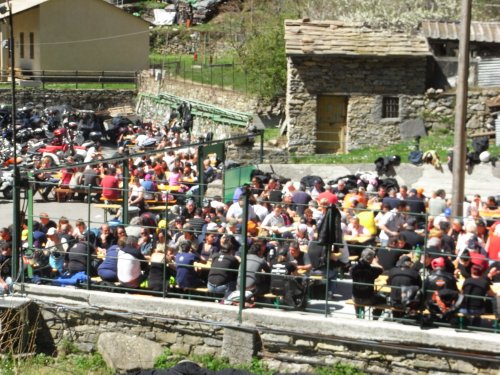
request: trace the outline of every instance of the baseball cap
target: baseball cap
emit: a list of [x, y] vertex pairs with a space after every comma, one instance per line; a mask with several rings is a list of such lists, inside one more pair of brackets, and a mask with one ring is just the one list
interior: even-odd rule
[[52, 227], [48, 229], [47, 234], [48, 235], [54, 235], [58, 232], [56, 232], [56, 228]]
[[432, 260], [431, 265], [432, 269], [440, 268], [444, 268], [445, 266], [445, 261], [444, 257], [439, 257]]
[[208, 223], [206, 228], [207, 230], [207, 232], [211, 232], [218, 231], [216, 230], [220, 227], [216, 224], [218, 223], [211, 222], [209, 223]]

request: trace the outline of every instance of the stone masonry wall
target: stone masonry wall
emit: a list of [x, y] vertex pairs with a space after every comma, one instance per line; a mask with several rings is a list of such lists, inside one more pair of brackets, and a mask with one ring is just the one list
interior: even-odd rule
[[146, 92], [156, 95], [163, 92], [178, 96], [182, 98], [187, 98], [216, 106], [222, 108], [243, 112], [254, 113], [258, 105], [257, 99], [231, 90], [226, 90], [219, 87], [200, 84], [195, 82], [184, 82], [166, 77], [160, 80], [155, 80], [155, 75], [150, 72], [144, 72], [140, 77], [140, 81], [139, 88], [140, 92]]
[[[16, 106], [23, 106], [28, 103], [31, 103], [45, 107], [56, 105], [68, 104], [77, 109], [92, 110], [99, 110], [111, 107], [126, 106], [128, 105], [134, 107], [137, 93], [135, 90], [53, 90], [27, 89], [16, 90]], [[11, 90], [0, 90], [0, 103], [11, 104]]]
[[[399, 125], [406, 120], [422, 118], [427, 129], [437, 129], [452, 130], [454, 126], [455, 102], [455, 93], [425, 88], [425, 62], [421, 59], [389, 59], [385, 60], [339, 59], [326, 60], [317, 58], [307, 59], [288, 59], [288, 75], [286, 117], [288, 128], [288, 141], [289, 151], [306, 154], [314, 153], [316, 149], [317, 101], [319, 95], [342, 95], [348, 97], [347, 120], [347, 149], [350, 150], [375, 144], [395, 143], [401, 139]], [[500, 89], [470, 89], [468, 95], [467, 130], [472, 134], [488, 130], [488, 126], [493, 124], [494, 119], [485, 103], [490, 99], [500, 94]], [[383, 95], [398, 96], [400, 101], [400, 117], [395, 119], [381, 119]]]
[[[480, 359], [499, 357], [498, 334], [481, 332], [461, 332], [446, 328], [424, 330], [417, 326], [351, 318], [336, 314], [328, 317], [318, 314], [260, 308], [243, 310], [240, 323], [238, 308], [205, 301], [92, 291], [41, 285], [26, 284], [19, 286], [34, 309], [28, 324], [34, 328], [36, 318], [40, 317], [38, 323], [37, 348], [52, 352], [64, 338], [85, 351], [94, 351], [101, 332], [112, 332], [149, 339], [181, 355], [205, 354], [228, 357], [235, 363], [247, 363], [257, 354], [271, 369], [281, 372], [309, 372], [313, 367], [329, 365], [338, 362], [350, 364], [369, 372], [408, 374], [432, 373], [449, 374], [497, 374], [497, 363]], [[453, 355], [447, 356], [449, 350]]]
[[[85, 352], [95, 351], [99, 335], [106, 332], [120, 333], [131, 336], [136, 336], [156, 342], [180, 356], [198, 355], [225, 356], [233, 359], [233, 363], [248, 363], [253, 354], [257, 353], [271, 370], [283, 373], [297, 372], [304, 373], [313, 372], [315, 367], [329, 366], [338, 363], [347, 364], [368, 372], [382, 373], [415, 374], [430, 372], [438, 372], [442, 374], [496, 374], [495, 369], [480, 361], [447, 358], [443, 360], [439, 353], [435, 355], [423, 354], [411, 351], [401, 351], [394, 348], [382, 348], [370, 347], [362, 343], [346, 343], [341, 340], [324, 337], [278, 332], [262, 328], [255, 331], [245, 327], [226, 326], [207, 322], [157, 316], [99, 311], [93, 309], [40, 306], [43, 323], [37, 341], [37, 345], [47, 351], [54, 350], [62, 340], [71, 342], [79, 349]], [[248, 348], [237, 347], [246, 341]], [[255, 348], [250, 344], [256, 334]], [[147, 348], [138, 348], [141, 352]]]

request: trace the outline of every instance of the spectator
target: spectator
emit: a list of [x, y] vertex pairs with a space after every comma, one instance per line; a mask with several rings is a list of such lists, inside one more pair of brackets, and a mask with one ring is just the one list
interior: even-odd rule
[[[68, 272], [72, 275], [81, 272], [87, 273], [87, 262], [89, 261], [90, 267], [88, 277], [92, 276], [96, 274], [97, 268], [95, 262], [95, 258], [96, 254], [95, 249], [93, 245], [86, 241], [79, 241], [69, 248], [69, 252], [66, 254], [67, 268]], [[88, 258], [91, 257], [90, 261]]]
[[[388, 279], [388, 283], [391, 287], [391, 292], [390, 299], [391, 305], [406, 311], [410, 310], [420, 305], [419, 292], [422, 286], [422, 282], [420, 276], [416, 270], [412, 269], [412, 261], [410, 257], [406, 255], [402, 255], [398, 261], [395, 267], [389, 271]], [[393, 311], [393, 315], [396, 317], [401, 317], [405, 314], [400, 311]]]
[[117, 276], [120, 283], [124, 286], [134, 288], [138, 288], [141, 284], [145, 277], [143, 272], [146, 272], [148, 267], [145, 257], [140, 251], [139, 247], [138, 238], [134, 236], [130, 236], [126, 239], [124, 248], [118, 248], [117, 272]]
[[102, 253], [103, 259], [102, 263], [98, 267], [97, 273], [103, 281], [112, 282], [118, 282], [118, 269], [117, 271], [118, 263], [118, 253], [121, 249], [125, 247], [126, 243], [126, 237], [123, 237], [118, 240], [117, 244], [111, 246]]
[[[263, 257], [265, 249], [258, 243], [255, 243], [250, 246], [247, 257], [246, 283], [246, 290], [251, 291], [255, 295], [263, 295], [268, 292], [270, 287], [269, 278], [262, 273], [270, 273], [270, 267]], [[236, 288], [239, 291], [239, 280], [241, 280], [241, 267], [238, 274], [238, 284]]]
[[202, 286], [203, 284], [196, 271], [194, 267], [194, 263], [199, 261], [199, 257], [197, 253], [193, 251], [193, 244], [189, 241], [182, 241], [179, 246], [179, 251], [175, 257], [176, 271], [176, 281], [178, 286], [183, 289], [188, 288], [196, 288]]
[[104, 177], [101, 182], [102, 192], [102, 196], [107, 200], [116, 200], [121, 197], [121, 193], [119, 189], [120, 183], [119, 179], [116, 176], [116, 170], [114, 167], [110, 167], [107, 173]]
[[12, 243], [2, 240], [0, 243], [0, 295], [6, 294], [10, 292], [10, 290], [12, 283], [11, 273], [12, 257]]
[[225, 299], [229, 294], [235, 290], [237, 277], [238, 273], [239, 263], [238, 259], [234, 255], [234, 246], [230, 243], [227, 244], [223, 245], [222, 244], [219, 252], [212, 255], [211, 260], [211, 267], [208, 276], [207, 289], [211, 293], [223, 295]]
[[403, 213], [406, 205], [403, 201], [399, 201], [395, 208], [385, 214], [381, 219], [378, 224], [381, 231], [379, 236], [380, 240], [382, 246], [387, 246], [390, 237], [398, 236], [403, 227], [406, 220]]
[[[370, 248], [365, 248], [361, 253], [358, 263], [353, 266], [350, 271], [353, 283], [352, 290], [353, 298], [356, 308], [357, 317], [360, 317], [358, 312], [362, 312], [364, 316], [364, 305], [378, 305], [386, 303], [386, 299], [380, 295], [376, 294], [374, 287], [375, 280], [382, 274], [383, 270], [377, 263], [373, 264], [376, 254], [374, 250]], [[373, 314], [375, 321], [380, 316], [383, 310], [374, 308]]]

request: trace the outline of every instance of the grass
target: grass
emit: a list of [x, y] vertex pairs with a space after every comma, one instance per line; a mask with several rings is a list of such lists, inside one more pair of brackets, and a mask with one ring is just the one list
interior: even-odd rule
[[248, 92], [248, 87], [247, 76], [239, 67], [238, 62], [230, 55], [211, 59], [208, 54], [198, 53], [196, 61], [193, 54], [185, 55], [170, 55], [154, 54], [150, 55], [150, 62], [156, 66], [165, 69], [168, 75], [174, 76], [187, 81], [191, 81], [209, 85], [216, 86], [241, 92]]
[[[189, 358], [200, 366], [209, 370], [214, 371], [233, 368], [244, 370], [256, 375], [271, 375], [277, 373], [267, 368], [267, 367], [262, 360], [254, 357], [249, 364], [236, 366], [230, 365], [228, 359], [210, 355], [196, 356], [196, 355]], [[339, 363], [330, 366], [318, 367], [313, 374], [320, 375], [361, 375], [365, 373], [352, 366]], [[155, 364], [155, 369], [168, 369], [176, 365], [178, 361], [185, 359], [185, 357], [177, 356], [168, 349], [166, 349], [164, 353], [158, 358]]]
[[100, 355], [96, 353], [92, 354], [73, 353], [56, 357], [51, 357], [43, 354], [39, 354], [32, 358], [19, 362], [15, 362], [11, 360], [3, 360], [0, 369], [0, 374], [5, 375], [23, 374], [24, 375], [65, 375], [69, 374], [78, 375], [84, 375], [88, 374], [99, 375], [109, 375], [114, 374], [114, 371], [106, 366], [106, 364]]

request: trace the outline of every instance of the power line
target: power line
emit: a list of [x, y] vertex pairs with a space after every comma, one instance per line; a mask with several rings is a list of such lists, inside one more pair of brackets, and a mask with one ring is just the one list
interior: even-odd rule
[[131, 33], [116, 35], [106, 37], [87, 39], [69, 41], [53, 42], [49, 42], [35, 43], [32, 45], [58, 45], [73, 44], [86, 43], [107, 40], [116, 39], [126, 37], [143, 34], [149, 34], [151, 30], [146, 30], [148, 31], [143, 31]]

